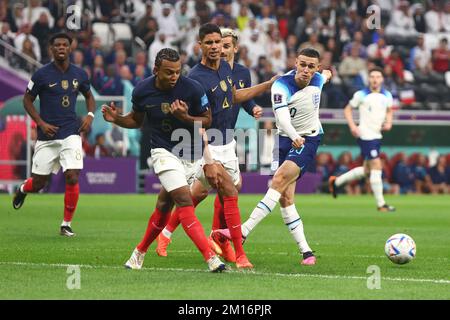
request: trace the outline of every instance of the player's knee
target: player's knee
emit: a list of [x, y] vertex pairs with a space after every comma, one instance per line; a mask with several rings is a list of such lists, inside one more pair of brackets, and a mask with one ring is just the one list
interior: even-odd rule
[[161, 212], [171, 212], [174, 204], [170, 199], [158, 199], [157, 201], [156, 208]]
[[66, 184], [70, 185], [74, 185], [78, 183], [78, 174], [75, 172], [66, 172], [65, 177]]
[[288, 184], [288, 176], [283, 171], [279, 171], [273, 178], [271, 187], [274, 189], [283, 189], [284, 186]]
[[33, 182], [32, 184], [33, 192], [37, 192], [44, 188], [47, 185], [48, 179], [43, 177], [33, 177]]
[[173, 196], [173, 200], [178, 207], [192, 206], [193, 204], [192, 199], [189, 193], [184, 193], [182, 194], [177, 194]]
[[292, 205], [293, 203], [294, 205], [294, 201], [293, 197], [283, 196], [285, 195], [281, 196], [280, 201], [280, 206], [283, 208], [285, 208]]

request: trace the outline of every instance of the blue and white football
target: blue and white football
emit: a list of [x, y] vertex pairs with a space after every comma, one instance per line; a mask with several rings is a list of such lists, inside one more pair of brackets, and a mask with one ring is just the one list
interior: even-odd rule
[[399, 264], [405, 264], [411, 261], [416, 255], [416, 245], [413, 239], [409, 235], [398, 233], [400, 234], [395, 234], [389, 238], [386, 242], [385, 247], [385, 253], [390, 260], [394, 263]]

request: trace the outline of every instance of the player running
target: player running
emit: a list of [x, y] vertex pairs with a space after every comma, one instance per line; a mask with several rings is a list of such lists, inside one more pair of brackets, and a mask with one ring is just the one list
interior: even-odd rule
[[[212, 112], [212, 121], [211, 128], [207, 131], [210, 140], [209, 148], [215, 164], [204, 166], [204, 170], [200, 170], [191, 189], [196, 205], [205, 198], [211, 188], [217, 188], [223, 208], [225, 221], [230, 230], [231, 236], [235, 251], [235, 259], [237, 268], [250, 268], [254, 266], [248, 261], [242, 246], [242, 235], [239, 228], [241, 224], [236, 185], [240, 182], [240, 171], [235, 149], [234, 130], [235, 123], [234, 106], [251, 99], [269, 89], [274, 79], [249, 88], [236, 90], [233, 82], [231, 66], [226, 61], [221, 59], [222, 51], [222, 34], [220, 28], [213, 24], [204, 24], [199, 31], [199, 36], [202, 53], [202, 61], [191, 70], [189, 77], [201, 83], [207, 93]], [[160, 235], [157, 251], [159, 255], [166, 255], [166, 248], [170, 240], [171, 234], [179, 223], [177, 215], [173, 214], [167, 226]], [[220, 252], [220, 248], [215, 249]]]
[[[307, 48], [300, 51], [296, 61], [296, 70], [291, 71], [275, 81], [272, 87], [271, 96], [279, 135], [274, 149], [272, 169], [276, 171], [273, 178], [271, 187], [253, 211], [247, 221], [242, 224], [242, 236], [244, 240], [262, 219], [272, 212], [278, 202], [280, 202], [282, 218], [298, 245], [303, 258], [302, 265], [312, 265], [316, 264], [316, 259], [306, 240], [304, 233], [302, 221], [298, 213], [294, 202], [296, 182], [301, 176], [304, 170], [314, 160], [323, 132], [319, 117], [319, 108], [321, 91], [324, 83], [331, 79], [331, 71], [325, 70], [319, 74], [320, 62], [320, 55], [315, 49]], [[222, 234], [227, 235], [228, 230], [221, 230]]]
[[[356, 138], [361, 150], [361, 154], [364, 160], [363, 165], [355, 168], [338, 177], [332, 175], [329, 179], [329, 190], [335, 199], [337, 196], [337, 188], [353, 180], [359, 180], [365, 176], [369, 176], [370, 185], [376, 201], [378, 211], [387, 212], [391, 212], [395, 211], [395, 207], [386, 204], [383, 194], [382, 169], [382, 163], [379, 156], [382, 136], [381, 131], [388, 131], [392, 129], [393, 115], [392, 107], [393, 101], [392, 94], [382, 87], [384, 79], [382, 68], [374, 68], [369, 71], [369, 87], [362, 90], [357, 91], [343, 111], [352, 135]], [[353, 119], [352, 108], [358, 108], [360, 116], [359, 126], [356, 125]]]
[[[71, 223], [77, 206], [79, 195], [79, 189], [78, 180], [80, 171], [83, 167], [82, 141], [79, 132], [89, 131], [94, 117], [95, 101], [90, 89], [90, 85], [87, 73], [82, 69], [70, 63], [69, 56], [71, 52], [72, 38], [64, 33], [57, 33], [50, 38], [50, 47], [54, 60], [36, 71], [29, 82], [23, 99], [24, 107], [27, 112], [36, 123], [38, 127], [37, 133], [38, 135], [33, 158], [32, 177], [25, 180], [23, 184], [17, 190], [13, 199], [13, 207], [17, 209], [21, 208], [28, 193], [35, 193], [44, 188], [48, 182], [51, 173], [57, 173], [62, 166], [65, 178], [64, 217], [60, 229], [60, 235], [71, 237], [75, 235], [71, 227]], [[80, 91], [85, 98], [88, 113], [80, 125], [75, 109], [77, 96]], [[40, 99], [40, 109], [39, 114], [33, 103], [38, 95]]]
[[[221, 31], [223, 43], [221, 57], [230, 64], [232, 71], [232, 79], [235, 86], [239, 89], [251, 87], [251, 79], [249, 69], [240, 64], [234, 62], [235, 55], [238, 51], [238, 36], [234, 30], [224, 27]], [[209, 240], [212, 248], [215, 248], [217, 253], [223, 256], [226, 261], [231, 262], [236, 262], [235, 252], [228, 239], [214, 230], [227, 229], [223, 206], [218, 193], [214, 202], [214, 211], [212, 227], [212, 231]], [[237, 121], [241, 105], [248, 114], [258, 119], [262, 114], [262, 108], [255, 103], [253, 99], [241, 103], [232, 107], [232, 117], [231, 126], [234, 128]], [[175, 218], [172, 224], [170, 219], [164, 231], [160, 235], [158, 239], [158, 246], [156, 250], [159, 256], [167, 256], [167, 247], [171, 241], [171, 237], [178, 225], [178, 221]], [[239, 167], [237, 164], [236, 171], [239, 176], [239, 180], [237, 180], [236, 188], [238, 192], [242, 189], [242, 177], [240, 174]], [[203, 195], [199, 200], [201, 201], [207, 194], [205, 191]], [[234, 158], [237, 159], [236, 155]]]
[[[133, 107], [132, 111], [125, 115], [118, 114], [113, 105], [109, 106], [103, 105], [102, 110], [105, 120], [126, 128], [141, 128], [146, 115], [149, 123], [151, 135], [150, 142], [153, 167], [163, 187], [159, 196], [157, 205], [149, 221], [144, 237], [134, 250], [130, 258], [124, 265], [129, 269], [141, 269], [147, 249], [167, 223], [174, 202], [176, 206], [176, 212], [185, 231], [200, 251], [208, 265], [210, 271], [219, 272], [225, 270], [225, 265], [209, 247], [207, 239], [200, 221], [195, 217], [189, 186], [199, 166], [202, 151], [201, 138], [194, 123], [201, 123], [202, 127], [209, 126], [211, 119], [208, 100], [202, 87], [198, 82], [180, 75], [181, 69], [180, 55], [173, 49], [166, 48], [159, 51], [155, 60], [154, 75], [140, 82], [133, 91], [132, 97]], [[181, 129], [189, 134], [179, 140], [172, 139], [172, 134], [176, 129]], [[200, 141], [199, 149], [196, 153], [195, 141]]]

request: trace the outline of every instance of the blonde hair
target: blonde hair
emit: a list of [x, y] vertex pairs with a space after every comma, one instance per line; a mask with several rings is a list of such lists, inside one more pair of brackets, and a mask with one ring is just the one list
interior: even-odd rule
[[236, 48], [239, 38], [238, 34], [233, 29], [229, 28], [221, 28], [222, 39], [223, 38], [228, 37], [230, 37], [231, 35], [233, 44]]

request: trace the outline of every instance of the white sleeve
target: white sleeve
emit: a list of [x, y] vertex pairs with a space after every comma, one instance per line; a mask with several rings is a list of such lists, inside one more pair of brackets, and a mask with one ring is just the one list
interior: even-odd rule
[[289, 136], [290, 139], [294, 141], [296, 139], [300, 138], [300, 136], [292, 125], [291, 120], [290, 113], [288, 108], [276, 108], [275, 111], [278, 122], [279, 128], [277, 129], [280, 129]]
[[386, 95], [387, 97], [387, 102], [386, 100], [387, 106], [385, 107], [389, 108], [392, 108], [393, 106], [393, 98], [391, 93], [389, 92], [388, 91]]
[[358, 108], [360, 104], [361, 99], [360, 98], [360, 91], [356, 91], [358, 92], [355, 92], [352, 98], [349, 102], [350, 106], [353, 108]]

